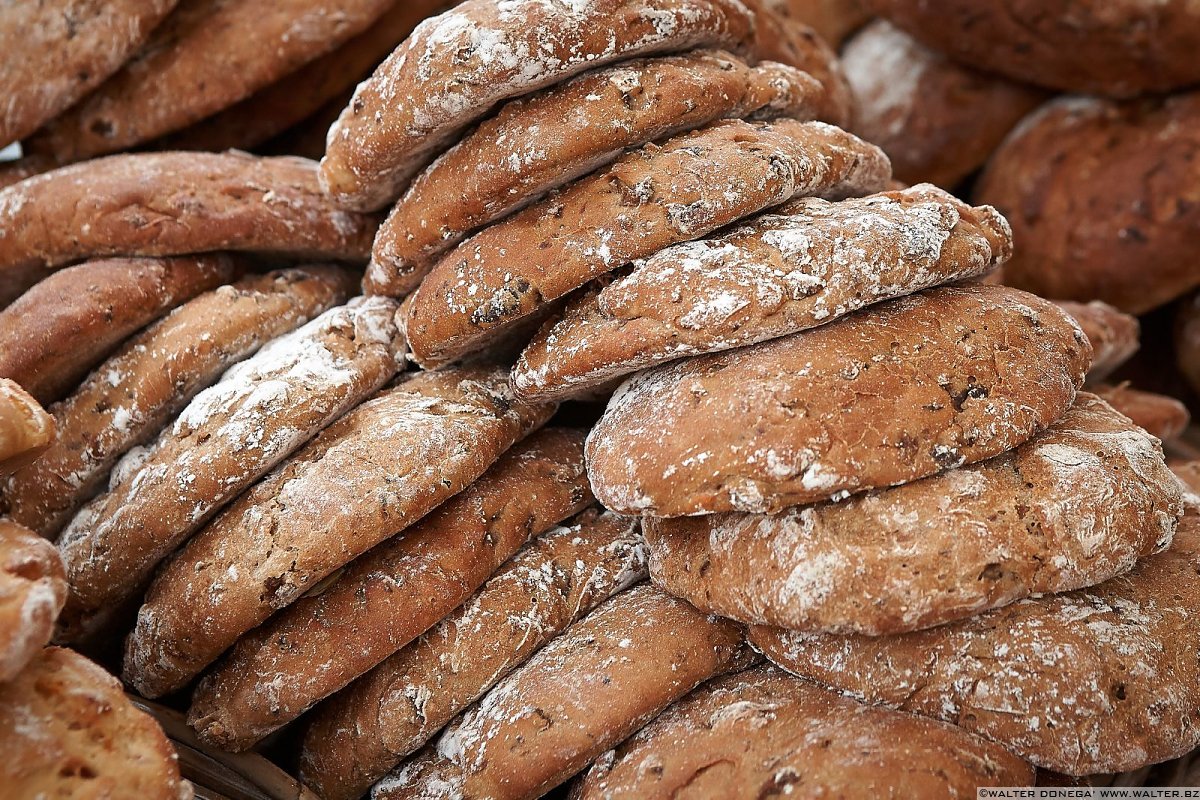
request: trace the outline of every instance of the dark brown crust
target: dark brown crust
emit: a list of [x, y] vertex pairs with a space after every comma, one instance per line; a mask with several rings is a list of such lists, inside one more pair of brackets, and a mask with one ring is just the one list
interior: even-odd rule
[[626, 149], [692, 130], [719, 119], [813, 118], [825, 90], [814, 78], [791, 67], [769, 62], [753, 67], [723, 51], [696, 51], [687, 54], [630, 61], [585, 74], [537, 94], [510, 101], [415, 178], [380, 229], [364, 284], [368, 292], [402, 297], [415, 289], [439, 255], [457, 245], [467, 234], [532, 203], [548, 193], [616, 159]]
[[1200, 512], [1192, 505], [1180, 524], [1171, 549], [1145, 559], [1131, 572], [1092, 589], [1027, 600], [965, 620], [921, 632], [881, 638], [786, 633], [779, 629], [753, 628], [753, 643], [783, 668], [875, 702], [949, 721], [998, 743], [1043, 768], [1074, 775], [1133, 770], [1182, 755], [1200, 744], [1200, 684], [1196, 654], [1200, 647], [1200, 628], [1194, 622], [1200, 603]]
[[56, 432], [55, 421], [34, 398], [22, 389], [19, 384], [9, 379], [0, 378], [0, 476], [6, 476], [22, 468], [44, 451], [54, 440]]
[[902, 483], [1006, 452], [1056, 420], [1070, 406], [1091, 360], [1091, 346], [1070, 317], [1051, 303], [1004, 286], [945, 287], [883, 303], [827, 326], [737, 350], [703, 356], [641, 372], [622, 385], [588, 438], [588, 470], [595, 495], [606, 507], [619, 512], [675, 516], [735, 510], [765, 513], [869, 489]]
[[131, 704], [118, 681], [98, 666], [70, 649], [47, 647], [14, 681], [0, 685], [0, 753], [0, 777], [7, 796], [15, 798], [137, 798], [141, 800], [190, 800], [193, 795], [191, 785], [181, 779], [175, 749], [155, 720]]
[[825, 123], [781, 120], [771, 123], [724, 121], [626, 155], [608, 169], [585, 178], [466, 240], [439, 261], [412, 300], [407, 325], [411, 348], [418, 362], [427, 367], [448, 362], [477, 349], [501, 330], [595, 278], [671, 245], [701, 237], [723, 226], [797, 196], [846, 197], [880, 190], [891, 175], [887, 160], [877, 148]]
[[567, 525], [536, 538], [501, 568], [471, 599], [421, 637], [378, 666], [316, 712], [304, 738], [300, 769], [305, 783], [314, 787], [325, 800], [353, 800], [436, 734], [449, 721], [571, 624], [604, 600], [646, 577], [646, 554], [637, 519], [588, 510]]
[[397, 372], [404, 339], [393, 326], [395, 303], [381, 298], [359, 299], [331, 310], [296, 331], [278, 339], [227, 372], [218, 383], [197, 395], [177, 418], [149, 447], [129, 452], [114, 469], [109, 491], [85, 506], [64, 530], [59, 543], [73, 591], [60, 621], [59, 638], [64, 641], [95, 640], [110, 629], [147, 586], [155, 567], [231, 500], [325, 427], [377, 390]]
[[1124, 313], [1101, 301], [1082, 303], [1071, 301], [1056, 301], [1058, 305], [1076, 320], [1092, 345], [1094, 353], [1092, 365], [1088, 373], [1089, 382], [1101, 381], [1138, 351], [1140, 344], [1140, 323], [1135, 316]]
[[1082, 589], [1128, 571], [1137, 560], [1167, 547], [1183, 512], [1181, 490], [1164, 461], [1160, 445], [1095, 396], [1081, 392], [1074, 407], [1048, 429], [1006, 454], [922, 480], [835, 503], [790, 509], [776, 516], [729, 514], [645, 522], [654, 579], [668, 591], [705, 611], [746, 622], [803, 630], [884, 635], [927, 628], [1015, 602], [1030, 595]]
[[1177, 309], [1174, 330], [1175, 360], [1180, 372], [1195, 393], [1200, 394], [1200, 293], [1195, 293], [1180, 301]]
[[0, 18], [0, 53], [4, 53], [5, 67], [0, 73], [0, 95], [4, 100], [0, 121], [0, 148], [26, 137], [97, 87], [136, 51], [175, 4], [177, 0], [44, 0], [40, 2], [6, 3]]
[[853, 132], [881, 147], [890, 157], [897, 179], [910, 184], [929, 182], [950, 189], [983, 165], [1017, 123], [1048, 97], [1044, 91], [962, 66], [930, 50], [884, 20], [877, 20], [855, 35], [845, 46], [841, 62], [857, 101]]
[[167, 259], [141, 258], [90, 261], [49, 275], [0, 312], [0, 375], [17, 381], [41, 403], [47, 404], [61, 399], [78, 385], [82, 378], [128, 336], [194, 296], [235, 279], [241, 267], [228, 255], [211, 254]]
[[978, 786], [1033, 786], [1035, 769], [1002, 748], [945, 723], [860, 703], [771, 667], [761, 667], [717, 679], [695, 690], [614, 750], [605, 753], [575, 785], [570, 800], [675, 800], [681, 796], [749, 800], [791, 795], [869, 800], [883, 796], [917, 798], [974, 797]]
[[6, 520], [0, 520], [0, 685], [12, 681], [25, 666], [50, 640], [56, 618], [66, 600], [68, 589], [63, 565], [53, 545], [28, 529]]
[[866, 0], [764, 0], [767, 6], [785, 18], [797, 21], [809, 26], [833, 48], [839, 48], [847, 36], [872, 17]]
[[1170, 466], [1172, 470], [1180, 480], [1188, 491], [1195, 493], [1200, 493], [1200, 461], [1190, 461], [1188, 462], [1172, 462]]
[[1154, 436], [1165, 442], [1175, 439], [1187, 428], [1191, 418], [1187, 407], [1177, 399], [1165, 395], [1136, 390], [1126, 382], [1117, 385], [1105, 384], [1096, 386], [1093, 390], [1121, 413], [1130, 418], [1134, 423]]
[[1075, 0], [1068, 5], [1049, 5], [1041, 0], [949, 0], [934, 3], [917, 0], [872, 0], [873, 9], [927, 44], [970, 66], [1058, 90], [1123, 97], [1169, 91], [1200, 81], [1200, 10], [1186, 0], [1147, 3], [1142, 0]]
[[690, 355], [727, 350], [825, 324], [864, 306], [942, 284], [980, 276], [1009, 258], [1013, 247], [1007, 223], [993, 208], [972, 208], [937, 188], [927, 185], [832, 203], [815, 198], [800, 198], [744, 223], [718, 237], [672, 246], [633, 264], [631, 271], [573, 300], [562, 317], [536, 335], [514, 367], [513, 383], [522, 397], [559, 398], [595, 389], [625, 374]]
[[338, 210], [319, 192], [314, 162], [297, 158], [262, 158], [235, 152], [218, 154], [174, 152], [120, 155], [55, 170], [0, 190], [0, 302], [10, 302], [56, 267], [83, 259], [107, 256], [162, 256], [221, 250], [279, 253], [302, 259], [365, 260], [378, 222], [377, 218]]
[[[549, 430], [525, 441], [504, 455], [484, 476], [426, 517], [362, 556], [317, 595], [305, 597], [246, 637], [228, 662], [226, 682], [250, 681], [255, 687], [281, 681], [277, 720], [282, 724], [354, 679], [415, 638], [467, 597], [530, 536], [549, 527], [592, 499], [584, 478], [582, 434]], [[218, 519], [160, 572], [146, 599], [125, 649], [125, 679], [148, 698], [178, 690], [258, 622], [323, 578], [299, 571], [318, 559], [300, 559], [301, 547], [290, 542], [285, 549], [296, 563], [286, 577], [258, 574], [269, 568], [243, 546], [260, 528], [232, 531]], [[459, 485], [531, 422], [509, 419], [509, 430], [492, 436], [492, 451], [481, 446], [487, 432], [481, 430], [439, 453], [420, 452], [442, 468], [441, 478]], [[415, 517], [450, 487], [419, 487], [425, 498], [410, 492], [386, 509], [388, 531]], [[295, 470], [286, 470], [258, 486], [221, 519], [236, 523], [238, 513], [260, 511], [256, 501], [283, 480], [295, 479]], [[253, 585], [284, 583], [259, 604], [249, 604], [224, 575], [231, 567]], [[369, 540], [363, 523], [352, 519], [353, 545], [337, 542], [337, 560], [348, 559]], [[459, 474], [451, 472], [457, 452], [468, 444], [478, 457]], [[440, 376], [419, 395], [429, 399], [439, 390], [448, 404], [456, 387], [440, 385]], [[421, 441], [393, 444], [389, 456], [399, 457], [403, 446], [422, 445]], [[466, 420], [444, 417], [451, 433]], [[459, 374], [457, 380], [478, 379], [486, 375]], [[227, 595], [209, 597], [217, 584]], [[483, 406], [474, 410], [482, 423], [486, 418]], [[409, 430], [406, 437], [420, 439], [419, 432]], [[415, 449], [404, 461], [417, 462]], [[497, 391], [494, 379], [484, 391]], [[287, 520], [276, 514], [277, 527]], [[360, 474], [343, 479], [361, 481]]]
[[50, 154], [61, 163], [69, 163], [131, 148], [192, 124], [249, 96], [362, 31], [392, 5], [394, 0], [275, 0], [267, 6], [252, 0], [190, 0], [183, 2], [154, 32], [139, 53], [81, 102], [48, 124], [27, 144], [30, 152]]
[[310, 266], [249, 277], [194, 299], [128, 341], [85, 380], [72, 396], [51, 408], [59, 433], [48, 450], [2, 485], [8, 515], [52, 540], [81, 506], [104, 489], [111, 467], [130, 449], [148, 443], [199, 392], [211, 384], [229, 367], [253, 353], [271, 339], [284, 334], [332, 306], [345, 301], [354, 276], [333, 266]]
[[536, 797], [567, 780], [603, 752], [627, 737], [671, 703], [712, 677], [748, 666], [755, 659], [744, 644], [742, 628], [727, 621], [706, 616], [655, 588], [643, 585], [616, 595], [543, 648], [444, 730], [436, 746], [429, 746], [374, 787], [375, 800], [436, 800], [448, 795], [502, 800]]
[[1010, 221], [1019, 247], [1004, 271], [1005, 282], [1051, 298], [1085, 301], [1098, 299], [1136, 315], [1175, 299], [1200, 283], [1194, 255], [1200, 246], [1200, 202], [1196, 202], [1194, 187], [1200, 183], [1200, 92], [1120, 104], [1095, 98], [1068, 97], [1052, 101], [1022, 123], [995, 154], [975, 190], [976, 200], [996, 206]]

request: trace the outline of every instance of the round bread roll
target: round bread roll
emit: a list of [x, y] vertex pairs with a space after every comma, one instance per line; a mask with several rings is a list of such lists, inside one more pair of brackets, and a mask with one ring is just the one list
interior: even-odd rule
[[1043, 91], [961, 66], [934, 52], [884, 20], [877, 20], [856, 34], [844, 47], [841, 63], [857, 102], [853, 131], [864, 139], [880, 146], [891, 160], [896, 179], [909, 184], [928, 182], [951, 189], [983, 165], [1012, 128], [1047, 97]]
[[668, 517], [736, 510], [763, 513], [917, 479], [1007, 452], [1059, 418], [1071, 404], [1091, 360], [1091, 348], [1079, 327], [1058, 306], [1023, 292], [999, 286], [945, 287], [891, 301], [812, 330], [733, 351], [702, 356], [639, 373], [620, 387], [589, 436], [587, 450], [589, 475], [596, 497], [613, 511]]
[[948, 0], [934, 3], [926, 0], [871, 0], [874, 10], [922, 41], [966, 65], [1057, 90], [1127, 97], [1153, 92], [1166, 92], [1200, 81], [1200, 8], [1188, 0], [1149, 2], [1142, 0], [1082, 0], [1049, 4], [1036, 0]]
[[13, 680], [24, 667], [50, 640], [56, 619], [65, 602], [68, 589], [61, 559], [52, 544], [22, 526], [0, 519], [0, 684]]
[[191, 784], [181, 779], [175, 750], [155, 720], [129, 703], [119, 682], [94, 663], [70, 650], [49, 646], [11, 682], [0, 685], [0, 776], [6, 796], [14, 798], [55, 798], [87, 800], [98, 798], [137, 798], [141, 800], [189, 800], [194, 796]]
[[513, 371], [514, 386], [523, 397], [560, 398], [596, 389], [623, 375], [689, 355], [731, 349], [821, 325], [870, 304], [942, 284], [980, 276], [1008, 258], [1013, 248], [1008, 224], [991, 208], [973, 208], [929, 185], [832, 203], [816, 198], [800, 198], [746, 222], [716, 238], [675, 245], [634, 263], [631, 270], [596, 290], [585, 292], [570, 302], [562, 318], [543, 328], [523, 352]]
[[777, 515], [728, 514], [644, 521], [654, 579], [667, 591], [706, 611], [746, 622], [802, 630], [883, 635], [923, 629], [999, 607], [1031, 595], [1084, 588], [1128, 571], [1138, 559], [1163, 549], [1170, 541], [1183, 510], [1179, 484], [1164, 462], [1160, 444], [1092, 394], [1080, 393], [1075, 405], [1058, 421], [1009, 453], [908, 484], [832, 503], [789, 509]]
[[1176, 315], [1174, 334], [1175, 355], [1176, 363], [1180, 372], [1194, 391], [1200, 394], [1200, 293], [1195, 293], [1180, 302]]
[[951, 722], [999, 744], [1040, 767], [1072, 775], [1129, 771], [1185, 754], [1200, 744], [1200, 661], [1200, 628], [1193, 623], [1200, 605], [1200, 508], [1190, 504], [1169, 550], [1142, 560], [1130, 573], [1090, 589], [1027, 600], [940, 627], [888, 638], [792, 633], [775, 628], [752, 628], [751, 641], [772, 661], [791, 672], [867, 700]]
[[1114, 370], [1128, 360], [1140, 348], [1140, 323], [1136, 317], [1124, 313], [1101, 301], [1082, 303], [1070, 301], [1056, 301], [1058, 305], [1076, 320], [1092, 345], [1094, 353], [1092, 365], [1088, 373], [1088, 381], [1093, 382], [1102, 381]]
[[605, 753], [574, 786], [570, 800], [678, 800], [685, 797], [748, 800], [790, 795], [870, 800], [881, 797], [972, 798], [981, 786], [1033, 786], [1036, 773], [1030, 765], [1002, 748], [946, 723], [860, 703], [772, 667], [759, 667], [711, 681], [671, 707], [614, 750]]
[[55, 421], [31, 395], [10, 379], [0, 378], [0, 476], [6, 476], [26, 466], [53, 443], [56, 433]]
[[1136, 315], [1175, 299], [1200, 283], [1194, 256], [1200, 245], [1200, 113], [1200, 92], [1120, 104], [1096, 98], [1067, 97], [1052, 101], [1022, 122], [993, 157], [975, 190], [976, 201], [996, 206], [1010, 221], [1018, 248], [1003, 274], [1006, 283], [1047, 297], [1083, 301], [1098, 299]]
[[1094, 388], [1095, 393], [1103, 398], [1118, 411], [1131, 419], [1134, 423], [1154, 436], [1165, 442], [1175, 439], [1186, 429], [1190, 421], [1190, 414], [1186, 406], [1175, 398], [1160, 394], [1136, 390], [1130, 387], [1128, 382], [1116, 385], [1102, 384]]

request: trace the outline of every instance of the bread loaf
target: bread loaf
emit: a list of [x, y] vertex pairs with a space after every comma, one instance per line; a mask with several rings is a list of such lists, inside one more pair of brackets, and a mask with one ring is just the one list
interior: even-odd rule
[[52, 545], [32, 531], [6, 520], [0, 520], [0, 685], [15, 679], [28, 662], [36, 656], [50, 639], [56, 618], [66, 599], [68, 589], [61, 560]]
[[24, 467], [54, 442], [56, 431], [54, 419], [45, 411], [37, 401], [12, 380], [0, 378], [0, 476], [6, 476]]
[[1177, 399], [1165, 395], [1133, 389], [1126, 382], [1117, 385], [1103, 384], [1095, 387], [1095, 391], [1118, 411], [1128, 417], [1137, 425], [1161, 440], [1168, 441], [1178, 437], [1187, 427], [1190, 421], [1190, 414], [1187, 407]]
[[1111, 372], [1129, 359], [1140, 347], [1140, 323], [1136, 317], [1124, 313], [1101, 301], [1082, 303], [1071, 301], [1057, 301], [1058, 305], [1076, 320], [1092, 345], [1094, 353], [1092, 365], [1088, 373], [1088, 380], [1092, 382], [1103, 381]]

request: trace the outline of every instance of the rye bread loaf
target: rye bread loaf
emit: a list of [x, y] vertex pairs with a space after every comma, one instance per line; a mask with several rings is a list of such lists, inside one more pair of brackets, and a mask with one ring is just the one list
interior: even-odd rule
[[903, 483], [1000, 454], [1020, 444], [1061, 416], [1071, 404], [1091, 360], [1091, 346], [1069, 315], [1047, 301], [1003, 286], [943, 287], [885, 303], [825, 326], [738, 350], [702, 356], [639, 373], [623, 384], [590, 434], [587, 451], [589, 475], [596, 497], [613, 511], [669, 517], [732, 510], [769, 514], [788, 506], [847, 496], [853, 492]]
[[227, 368], [257, 351], [263, 344], [301, 325], [332, 306], [344, 302], [352, 284], [353, 274], [331, 266], [309, 266], [248, 277], [193, 299], [131, 339], [98, 367], [70, 397], [50, 408], [59, 433], [47, 451], [0, 485], [9, 517], [53, 540], [82, 505], [102, 491], [114, 464], [131, 449], [149, 442], [201, 391], [213, 383]]
[[1183, 510], [1180, 487], [1165, 463], [1159, 443], [1092, 394], [1080, 393], [1075, 405], [1057, 422], [1008, 453], [908, 484], [832, 503], [788, 509], [776, 515], [726, 514], [644, 522], [654, 580], [667, 591], [706, 611], [746, 622], [802, 630], [887, 635], [931, 627], [1011, 603], [1031, 595], [1084, 588], [1129, 571], [1138, 560], [1168, 546]]
[[0, 685], [13, 680], [24, 667], [50, 640], [56, 618], [66, 600], [68, 590], [63, 565], [53, 545], [28, 529], [7, 520], [0, 520]]
[[79, 100], [121, 66], [140, 46], [176, 4], [176, 0], [47, 0], [39, 2], [6, 3], [0, 17], [0, 52], [5, 53], [5, 69], [0, 72], [0, 97], [5, 98], [0, 119], [0, 148], [24, 138]]
[[37, 401], [12, 380], [0, 378], [0, 476], [6, 476], [28, 464], [54, 442], [56, 427], [54, 420]]
[[52, 274], [0, 312], [0, 376], [14, 379], [44, 405], [61, 399], [78, 385], [81, 379], [130, 335], [192, 297], [235, 279], [240, 268], [230, 256], [217, 254], [171, 258], [126, 258], [91, 261]]
[[496, 800], [537, 797], [568, 779], [605, 751], [630, 735], [670, 704], [713, 676], [746, 667], [755, 659], [744, 642], [742, 629], [730, 622], [706, 616], [651, 586], [643, 585], [618, 594], [566, 630], [498, 684], [443, 732], [438, 740], [374, 786], [373, 797], [379, 800], [457, 796]]
[[974, 798], [980, 786], [1033, 786], [1036, 771], [1027, 763], [998, 746], [949, 724], [861, 703], [767, 665], [719, 678], [695, 690], [614, 750], [604, 754], [574, 786], [570, 800], [683, 800], [687, 798], [722, 798], [726, 800], [757, 800], [788, 795], [870, 800], [881, 797], [940, 798]]
[[[516, 441], [546, 421], [554, 407], [514, 402], [502, 369], [455, 368], [411, 376], [346, 414], [232, 504], [188, 542], [155, 578], [127, 645], [125, 678], [146, 696], [157, 697], [182, 687], [238, 640], [364, 552], [405, 529], [475, 481]], [[197, 694], [198, 704], [206, 700], [237, 719], [224, 727], [230, 737], [276, 720], [278, 713], [261, 723], [231, 698], [234, 689], [259, 685], [261, 668], [246, 668], [256, 649], [252, 642], [274, 643], [282, 637], [325, 652], [323, 659], [288, 661], [297, 676], [308, 663], [319, 673], [310, 683], [328, 680], [327, 695], [375, 664], [407, 640], [344, 674], [335, 674], [345, 661], [371, 658], [367, 652], [346, 652], [344, 631], [273, 635], [274, 627], [300, 623], [315, 626], [323, 601], [361, 606], [367, 590], [334, 587], [245, 640], [240, 653]], [[423, 564], [451, 584], [450, 570], [473, 548], [426, 535]], [[370, 625], [359, 607], [345, 616], [331, 611], [328, 624]], [[387, 580], [376, 574], [376, 566], [357, 576], [388, 589], [402, 582], [400, 575]], [[438, 528], [442, 537], [470, 536], [452, 524]], [[445, 586], [430, 586], [421, 599], [430, 603]], [[281, 648], [285, 659], [297, 659], [296, 644]], [[435, 616], [408, 636], [412, 639], [441, 616]], [[294, 677], [292, 691], [313, 689]], [[456, 523], [470, 522], [472, 515], [460, 513]], [[308, 696], [309, 705], [325, 695]]]
[[646, 552], [636, 519], [588, 510], [566, 525], [537, 537], [493, 575], [473, 597], [421, 637], [392, 656], [318, 709], [305, 732], [301, 757], [301, 777], [327, 800], [353, 800], [431, 738], [452, 718], [592, 608], [646, 576]]
[[1048, 4], [1037, 0], [944, 0], [934, 3], [917, 0], [872, 0], [873, 9], [928, 45], [969, 66], [1056, 90], [1123, 97], [1170, 91], [1200, 81], [1200, 64], [1195, 55], [1200, 46], [1200, 8], [1188, 1], [1146, 2], [1142, 0], [1074, 0], [1069, 3]]
[[329, 135], [327, 154], [321, 163], [321, 183], [337, 204], [359, 210], [379, 209], [400, 195], [407, 182], [464, 130], [499, 102], [556, 84], [579, 73], [633, 57], [707, 46], [739, 48], [752, 40], [756, 20], [749, 8], [733, 0], [596, 0], [586, 3], [547, 3], [536, 0], [467, 0], [448, 12], [419, 24], [413, 33], [358, 89]]
[[1137, 318], [1123, 312], [1101, 301], [1083, 303], [1071, 301], [1056, 301], [1058, 305], [1076, 320], [1092, 345], [1094, 354], [1092, 365], [1088, 373], [1089, 382], [1102, 381], [1114, 370], [1125, 362], [1140, 348], [1140, 324]]
[[1096, 394], [1103, 398], [1118, 411], [1131, 419], [1134, 423], [1154, 436], [1165, 442], [1176, 438], [1186, 429], [1191, 419], [1187, 406], [1175, 398], [1160, 394], [1133, 389], [1126, 381], [1118, 385], [1102, 384], [1093, 388]]
[[48, 647], [13, 681], [0, 686], [0, 777], [7, 797], [92, 800], [96, 798], [137, 798], [141, 800], [189, 800], [194, 796], [191, 784], [181, 779], [175, 750], [155, 720], [137, 708], [127, 699], [119, 682], [94, 663], [66, 648]]
[[1132, 571], [1091, 589], [1027, 600], [971, 618], [921, 632], [881, 638], [794, 633], [771, 628], [753, 628], [751, 639], [773, 662], [795, 673], [870, 701], [945, 720], [996, 742], [1038, 766], [1071, 775], [1133, 770], [1184, 754], [1200, 744], [1199, 630], [1193, 620], [1200, 603], [1200, 511], [1191, 504], [1168, 551], [1143, 559]]
[[1200, 291], [1180, 301], [1177, 308], [1173, 335], [1176, 365], [1179, 371], [1193, 391], [1200, 393]]
[[351, 261], [366, 259], [378, 220], [374, 217], [350, 213], [334, 208], [318, 189], [314, 162], [296, 158], [263, 158], [235, 152], [218, 154], [173, 152], [118, 155], [55, 170], [0, 190], [0, 303], [11, 301], [52, 269], [78, 260], [106, 256], [159, 256], [225, 250], [281, 254], [301, 259]]
[[877, 20], [858, 32], [845, 46], [841, 63], [857, 102], [853, 132], [881, 147], [890, 158], [897, 179], [910, 184], [927, 181], [950, 189], [981, 167], [1019, 121], [1047, 98], [1045, 91], [963, 66], [929, 49], [884, 20]]
[[265, 87], [365, 29], [392, 4], [393, 0], [277, 0], [267, 5], [249, 0], [189, 0], [183, 3], [157, 28], [138, 54], [82, 101], [49, 123], [28, 144], [29, 151], [52, 154], [61, 163], [70, 163], [131, 148], [209, 116]]
[[364, 284], [368, 292], [402, 297], [415, 289], [438, 256], [459, 243], [467, 234], [534, 202], [546, 194], [615, 160], [626, 149], [692, 130], [719, 119], [813, 118], [824, 89], [814, 78], [798, 70], [770, 61], [754, 68], [727, 52], [703, 50], [680, 55], [629, 61], [585, 74], [537, 94], [510, 101], [415, 178], [380, 228]]
[[109, 490], [84, 507], [64, 530], [59, 545], [73, 590], [60, 622], [59, 638], [68, 642], [99, 636], [139, 599], [155, 567], [223, 506], [322, 429], [388, 381], [399, 370], [404, 339], [394, 327], [395, 302], [382, 298], [365, 298], [330, 310], [293, 332], [270, 343], [253, 356], [230, 369], [218, 383], [198, 394], [149, 447], [131, 450], [114, 468]]
[[688, 241], [797, 196], [846, 197], [880, 190], [890, 175], [887, 160], [878, 149], [829, 124], [782, 119], [774, 122], [724, 121], [627, 154], [609, 168], [589, 176], [464, 241], [435, 265], [411, 303], [407, 324], [411, 347], [418, 362], [427, 367], [451, 361], [478, 348], [498, 331], [590, 281], [673, 244]]
[[1009, 258], [1013, 246], [1008, 225], [991, 207], [973, 208], [931, 185], [832, 203], [815, 198], [800, 198], [744, 223], [718, 237], [671, 246], [633, 264], [631, 271], [571, 301], [565, 314], [534, 337], [514, 368], [513, 382], [521, 396], [556, 398], [595, 388], [628, 373], [690, 355], [736, 348], [824, 324], [873, 303], [959, 280], [978, 277]]
[[1121, 103], [1096, 98], [1066, 97], [1051, 101], [1025, 120], [996, 152], [975, 189], [976, 200], [996, 206], [1010, 220], [1019, 248], [1004, 270], [1005, 282], [1047, 297], [1084, 301], [1099, 299], [1131, 314], [1140, 314], [1180, 296], [1200, 284], [1194, 258], [1200, 238], [1200, 91]]

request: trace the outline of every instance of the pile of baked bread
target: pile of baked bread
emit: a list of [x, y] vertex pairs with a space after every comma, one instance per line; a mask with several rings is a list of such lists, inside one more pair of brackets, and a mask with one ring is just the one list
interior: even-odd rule
[[1200, 13], [1175, 4], [1075, 2], [1068, 14], [1009, 2], [682, 0], [290, 0], [265, 7], [243, 0], [92, 4], [60, 0], [0, 10], [0, 40], [21, 57], [0, 70], [0, 143], [20, 140], [22, 155], [0, 171], [0, 389], [0, 745], [4, 783], [16, 796], [219, 797], [122, 690], [178, 709], [211, 753], [264, 752], [318, 797], [513, 799], [569, 790], [573, 798], [974, 796], [977, 787], [1092, 780], [1178, 758], [1200, 745], [1200, 496], [1187, 406], [1200, 386], [1200, 212], [1197, 107], [1186, 87], [1199, 81]]

